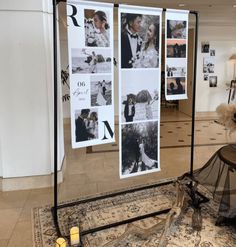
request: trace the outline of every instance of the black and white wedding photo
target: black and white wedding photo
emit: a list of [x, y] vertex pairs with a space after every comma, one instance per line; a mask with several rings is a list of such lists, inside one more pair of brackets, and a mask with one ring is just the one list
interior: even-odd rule
[[121, 172], [123, 176], [129, 176], [129, 174], [133, 174], [137, 175], [139, 173], [141, 174], [149, 171], [159, 169], [158, 160], [158, 128], [158, 123], [159, 122], [155, 121], [148, 122], [128, 124], [124, 124], [122, 127], [122, 163]]
[[93, 108], [91, 109], [83, 109], [75, 111], [75, 136], [76, 142], [88, 141], [89, 140], [98, 139], [98, 110]]
[[112, 60], [111, 55], [111, 50], [103, 49], [95, 49], [90, 48], [86, 49], [73, 49], [71, 50], [72, 56], [72, 72], [73, 74], [77, 73], [81, 74], [85, 74], [106, 73], [111, 73]]
[[217, 87], [217, 76], [209, 76], [209, 87]]
[[185, 89], [186, 81], [185, 77], [178, 77], [176, 78], [168, 78], [167, 81], [167, 95], [178, 95], [185, 94]]
[[112, 81], [111, 76], [107, 75], [108, 76], [104, 75], [104, 76], [97, 75], [95, 76], [91, 76], [90, 90], [91, 94], [91, 106], [100, 106], [111, 105], [112, 103]]
[[168, 40], [167, 41], [167, 57], [170, 58], [186, 58], [186, 40], [181, 40], [173, 39], [175, 40], [170, 39]]
[[159, 85], [155, 76], [149, 78], [149, 82], [145, 83], [144, 82], [147, 77], [148, 71], [138, 71], [135, 73], [131, 73], [128, 70], [123, 73], [122, 80], [127, 83], [122, 83], [121, 88], [122, 95], [121, 100], [121, 110], [122, 122], [130, 122], [143, 120], [158, 119], [159, 99]]
[[159, 67], [159, 52], [160, 47], [159, 43], [160, 39], [160, 17], [152, 15], [145, 15], [134, 13], [121, 13], [121, 68], [155, 68]]
[[166, 76], [169, 77], [185, 77], [186, 75], [186, 68], [187, 66], [186, 61], [185, 59], [181, 59], [177, 58], [179, 59], [167, 59], [166, 64]]
[[215, 62], [213, 57], [204, 57], [203, 60], [203, 73], [214, 73]]
[[211, 50], [210, 51], [210, 56], [215, 56], [215, 50], [213, 49]]
[[109, 14], [104, 11], [100, 10], [86, 9], [84, 11], [84, 15], [85, 19], [84, 20], [85, 40], [85, 45], [91, 47], [109, 47], [110, 45], [110, 29], [109, 18]]
[[201, 42], [201, 52], [204, 53], [209, 53], [210, 49], [210, 45], [208, 41], [205, 41]]
[[208, 81], [209, 79], [209, 74], [204, 74], [204, 81]]
[[187, 22], [182, 20], [167, 20], [167, 38], [170, 39], [174, 38], [175, 39], [186, 39], [186, 26]]

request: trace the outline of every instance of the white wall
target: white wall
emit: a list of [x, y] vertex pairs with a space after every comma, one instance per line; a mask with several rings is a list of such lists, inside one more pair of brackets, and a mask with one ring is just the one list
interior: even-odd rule
[[[223, 103], [227, 103], [228, 99], [228, 91], [226, 91], [227, 87], [226, 83], [229, 83], [233, 78], [233, 63], [229, 61], [229, 57], [236, 52], [236, 26], [200, 26], [199, 31], [198, 57], [197, 64], [197, 79], [196, 110], [197, 112], [208, 111], [214, 111], [219, 104]], [[216, 88], [209, 88], [209, 82], [203, 80], [203, 58], [210, 55], [201, 52], [201, 41], [209, 41], [210, 45], [210, 49], [215, 49], [216, 53], [215, 60], [215, 73], [211, 75], [216, 75], [218, 78], [218, 84]]]
[[[0, 28], [1, 32], [0, 41], [0, 72], [1, 76], [0, 91], [0, 153], [1, 177], [6, 178], [50, 174], [53, 170], [53, 91], [52, 56], [52, 11], [51, 0], [10, 0], [1, 0], [0, 5]], [[59, 106], [59, 152], [60, 162], [63, 158], [64, 154], [64, 150], [62, 126], [62, 112]]]

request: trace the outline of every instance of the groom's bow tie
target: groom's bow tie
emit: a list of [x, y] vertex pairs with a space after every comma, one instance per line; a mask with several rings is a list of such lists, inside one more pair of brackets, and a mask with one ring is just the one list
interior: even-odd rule
[[136, 34], [130, 34], [129, 32], [130, 37], [136, 39], [138, 38], [138, 35]]

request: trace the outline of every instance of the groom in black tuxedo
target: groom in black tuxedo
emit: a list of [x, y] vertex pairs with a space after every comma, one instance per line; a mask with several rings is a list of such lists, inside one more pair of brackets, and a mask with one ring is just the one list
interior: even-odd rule
[[142, 42], [142, 38], [139, 36], [138, 31], [139, 33], [141, 27], [142, 15], [140, 14], [133, 14], [127, 13], [126, 16], [126, 26], [124, 31], [122, 32], [121, 37], [121, 68], [133, 68], [133, 64], [132, 57], [133, 59], [137, 57], [137, 53], [141, 51]]

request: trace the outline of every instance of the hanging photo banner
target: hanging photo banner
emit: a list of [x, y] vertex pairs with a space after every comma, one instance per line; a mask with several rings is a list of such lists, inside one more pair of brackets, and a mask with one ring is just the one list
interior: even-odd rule
[[165, 62], [165, 92], [166, 100], [176, 100], [187, 99], [187, 65], [188, 43], [188, 29], [189, 11], [178, 10], [166, 9], [165, 28], [166, 32], [165, 37], [165, 55], [166, 53]]
[[119, 5], [118, 21], [119, 31], [119, 120], [120, 154], [120, 177], [123, 178], [136, 176], [153, 172], [160, 171], [160, 142], [159, 138], [160, 128], [160, 91], [161, 45], [162, 9], [122, 5]]
[[106, 4], [83, 1], [71, 1], [67, 0], [67, 7], [68, 41], [69, 64], [70, 84], [71, 118], [71, 131], [72, 147], [76, 148], [114, 142], [114, 107], [113, 66], [113, 4]]

